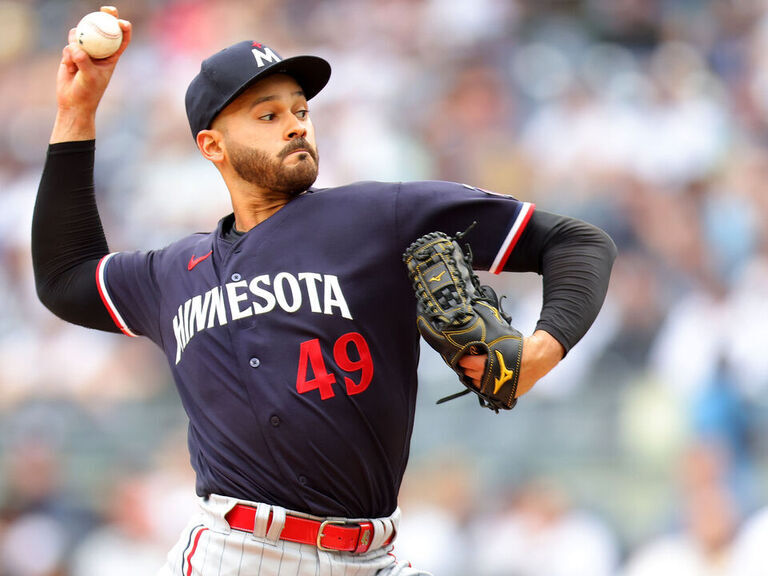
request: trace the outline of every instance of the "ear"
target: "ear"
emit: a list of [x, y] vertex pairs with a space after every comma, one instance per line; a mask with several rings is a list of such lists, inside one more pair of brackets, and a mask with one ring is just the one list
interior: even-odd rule
[[199, 132], [196, 137], [196, 143], [202, 155], [215, 164], [219, 164], [224, 159], [224, 153], [223, 134], [219, 130], [211, 129], [207, 129]]

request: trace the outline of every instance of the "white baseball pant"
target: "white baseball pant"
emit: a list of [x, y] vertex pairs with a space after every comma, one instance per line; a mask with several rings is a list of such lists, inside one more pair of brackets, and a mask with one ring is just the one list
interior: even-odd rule
[[[199, 500], [200, 511], [190, 520], [157, 576], [399, 576], [431, 576], [430, 573], [412, 568], [408, 563], [398, 562], [393, 553], [393, 544], [384, 544], [397, 531], [400, 515], [399, 508], [391, 517], [378, 519], [364, 519], [373, 524], [373, 534], [369, 551], [362, 554], [322, 550], [312, 544], [302, 544], [279, 539], [286, 514], [321, 521], [326, 519], [263, 504], [245, 501], [218, 495]], [[231, 528], [225, 518], [227, 514], [237, 503], [257, 508], [262, 521], [256, 521], [253, 532], [247, 532]], [[271, 517], [271, 522], [267, 531], [267, 517]], [[353, 523], [363, 519], [346, 519]]]

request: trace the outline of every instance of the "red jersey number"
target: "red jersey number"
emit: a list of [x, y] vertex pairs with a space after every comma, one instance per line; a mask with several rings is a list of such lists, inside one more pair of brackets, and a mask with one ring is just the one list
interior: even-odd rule
[[[336, 365], [343, 371], [349, 373], [359, 373], [358, 381], [345, 375], [344, 381], [348, 395], [359, 394], [368, 388], [373, 377], [374, 369], [369, 347], [364, 337], [355, 331], [343, 335], [336, 340], [333, 347], [333, 355]], [[299, 359], [296, 384], [297, 391], [302, 394], [315, 390], [319, 391], [322, 401], [334, 397], [335, 393], [332, 385], [336, 383], [336, 376], [328, 371], [323, 356], [319, 339], [313, 339], [301, 343], [299, 353]]]

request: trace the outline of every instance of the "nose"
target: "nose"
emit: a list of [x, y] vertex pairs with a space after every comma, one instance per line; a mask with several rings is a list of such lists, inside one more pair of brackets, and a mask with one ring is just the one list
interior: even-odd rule
[[290, 115], [290, 119], [287, 124], [286, 129], [285, 135], [287, 140], [292, 140], [298, 138], [302, 138], [306, 137], [307, 130], [303, 123], [294, 115]]

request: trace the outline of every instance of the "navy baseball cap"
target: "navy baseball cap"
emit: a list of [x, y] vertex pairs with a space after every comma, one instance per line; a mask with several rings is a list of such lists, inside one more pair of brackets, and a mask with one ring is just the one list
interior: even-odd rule
[[232, 45], [207, 58], [202, 62], [200, 72], [191, 82], [186, 93], [185, 102], [187, 115], [193, 137], [196, 138], [199, 131], [209, 128], [215, 117], [230, 103], [247, 88], [256, 81], [273, 74], [282, 73], [292, 76], [301, 87], [307, 100], [315, 96], [327, 83], [331, 74], [330, 64], [320, 57], [305, 55], [282, 59], [276, 51], [261, 43], [248, 40]]

